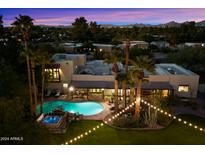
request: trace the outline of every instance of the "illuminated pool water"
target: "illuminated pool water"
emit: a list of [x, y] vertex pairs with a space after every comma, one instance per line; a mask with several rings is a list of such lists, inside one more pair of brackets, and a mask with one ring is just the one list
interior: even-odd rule
[[[51, 112], [56, 109], [62, 108], [65, 111], [69, 112], [82, 114], [86, 116], [94, 115], [99, 113], [103, 111], [104, 109], [104, 107], [100, 104], [96, 102], [92, 102], [88, 101], [84, 102], [71, 102], [60, 100], [54, 100], [56, 101], [45, 102], [43, 105], [43, 113], [45, 114]], [[39, 114], [40, 110], [40, 106], [37, 106], [37, 111]]]
[[61, 117], [59, 116], [46, 116], [42, 121], [43, 124], [56, 124], [60, 121]]

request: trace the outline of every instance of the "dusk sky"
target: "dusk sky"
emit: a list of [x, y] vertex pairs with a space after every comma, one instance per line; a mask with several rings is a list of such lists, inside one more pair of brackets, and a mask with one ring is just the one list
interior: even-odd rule
[[99, 24], [110, 24], [121, 25], [137, 23], [152, 24], [156, 24], [165, 23], [171, 21], [181, 22], [188, 21], [200, 21], [205, 20], [205, 9], [107, 9], [109, 8], [101, 9], [47, 9], [49, 8], [41, 9], [0, 9], [0, 15], [3, 15], [4, 26], [9, 26], [13, 22], [15, 18], [18, 14], [27, 15], [31, 16], [35, 20], [35, 24], [40, 25], [69, 25], [73, 22], [75, 18], [83, 16], [89, 21], [95, 21]]

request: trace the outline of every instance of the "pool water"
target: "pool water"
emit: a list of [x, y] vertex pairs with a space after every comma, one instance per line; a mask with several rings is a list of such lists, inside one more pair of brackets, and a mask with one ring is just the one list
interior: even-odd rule
[[[56, 109], [62, 108], [65, 111], [73, 113], [77, 113], [82, 114], [86, 116], [94, 115], [99, 113], [103, 111], [104, 109], [104, 107], [100, 104], [96, 102], [89, 102], [91, 101], [83, 102], [71, 102], [59, 100], [57, 100], [55, 101], [45, 102], [43, 105], [43, 113], [45, 114], [51, 112]], [[40, 107], [38, 104], [37, 108], [37, 112], [40, 113]]]
[[42, 123], [47, 124], [56, 124], [60, 121], [60, 117], [58, 116], [46, 116], [42, 121]]

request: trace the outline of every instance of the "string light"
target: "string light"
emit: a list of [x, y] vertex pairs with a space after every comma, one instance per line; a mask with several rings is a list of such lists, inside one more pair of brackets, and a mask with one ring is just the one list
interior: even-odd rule
[[[171, 114], [161, 109], [156, 107], [157, 106], [151, 105], [151, 104], [146, 102], [145, 100], [144, 103], [144, 104], [151, 107], [152, 108], [161, 113], [169, 117], [172, 117], [173, 119], [177, 119], [178, 122], [182, 122], [182, 123], [191, 127], [194, 125], [192, 124], [193, 123], [188, 123], [187, 121], [180, 119], [182, 118], [176, 118], [178, 117], [174, 116]], [[202, 131], [205, 132], [205, 129], [201, 128], [200, 128], [196, 125], [193, 126], [195, 127], [193, 128], [197, 129], [202, 132]], [[144, 102], [142, 101], [141, 101], [142, 103]]]
[[[148, 106], [149, 106], [154, 109], [169, 117], [173, 117], [171, 118], [176, 119], [180, 122], [183, 122], [183, 124], [187, 124], [187, 121], [182, 121], [182, 119], [180, 118], [175, 117], [177, 116], [171, 116], [173, 115], [161, 109], [156, 107], [157, 106], [152, 105], [149, 103], [143, 100], [141, 100], [141, 102]], [[100, 123], [102, 124], [96, 126], [96, 128], [95, 127], [91, 129], [93, 130], [88, 130], [88, 132], [85, 132], [84, 135], [82, 134], [70, 140], [69, 141], [70, 144], [74, 143], [73, 142], [78, 140], [79, 139], [83, 138], [85, 134], [87, 137], [88, 133], [92, 133], [92, 131], [96, 131], [96, 129], [99, 129], [102, 125], [103, 127], [105, 122], [105, 124], [109, 123], [106, 121], [104, 121], [104, 123]], [[133, 103], [131, 104], [119, 112], [114, 115], [110, 118], [108, 120], [109, 122], [112, 121], [112, 119], [114, 119], [119, 116], [127, 110], [131, 108], [131, 107], [135, 105], [135, 103]], [[196, 124], [194, 127], [196, 130], [198, 127], [200, 131], [204, 131], [205, 133], [205, 129], [201, 128], [200, 129]], [[189, 123], [188, 126], [190, 126], [190, 127], [194, 125], [191, 123]], [[65, 142], [66, 146], [68, 143], [69, 142]]]
[[[79, 139], [83, 138], [85, 134], [87, 137], [88, 133], [93, 133], [91, 132], [97, 131], [95, 130], [100, 128], [100, 126], [104, 126], [104, 124], [105, 122], [105, 124], [109, 123], [106, 121], [105, 120], [103, 124], [102, 122], [101, 124], [96, 126], [97, 127], [94, 127], [90, 130], [89, 131], [84, 133], [84, 135], [82, 134], [78, 136], [73, 139], [69, 140], [70, 145], [71, 144], [75, 141], [77, 141]], [[122, 110], [118, 113], [117, 113], [110, 118], [109, 117], [108, 121], [112, 121], [112, 119], [114, 119], [119, 116], [127, 110], [133, 106], [134, 106], [135, 103], [131, 104], [133, 105], [130, 105], [124, 109]], [[65, 142], [66, 146], [68, 143], [68, 142]]]

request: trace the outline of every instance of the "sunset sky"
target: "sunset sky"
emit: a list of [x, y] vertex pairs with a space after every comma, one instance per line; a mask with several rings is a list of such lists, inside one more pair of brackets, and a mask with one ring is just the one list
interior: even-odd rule
[[165, 23], [171, 21], [181, 22], [188, 21], [200, 21], [205, 20], [205, 9], [141, 9], [107, 9], [109, 8], [103, 9], [46, 9], [0, 9], [0, 15], [3, 15], [4, 26], [9, 26], [13, 22], [15, 18], [18, 14], [27, 15], [31, 16], [35, 20], [35, 24], [40, 25], [69, 25], [73, 22], [75, 18], [83, 16], [89, 21], [95, 21], [99, 24], [110, 24], [121, 25], [137, 23], [151, 24], [155, 25], [156, 24]]

